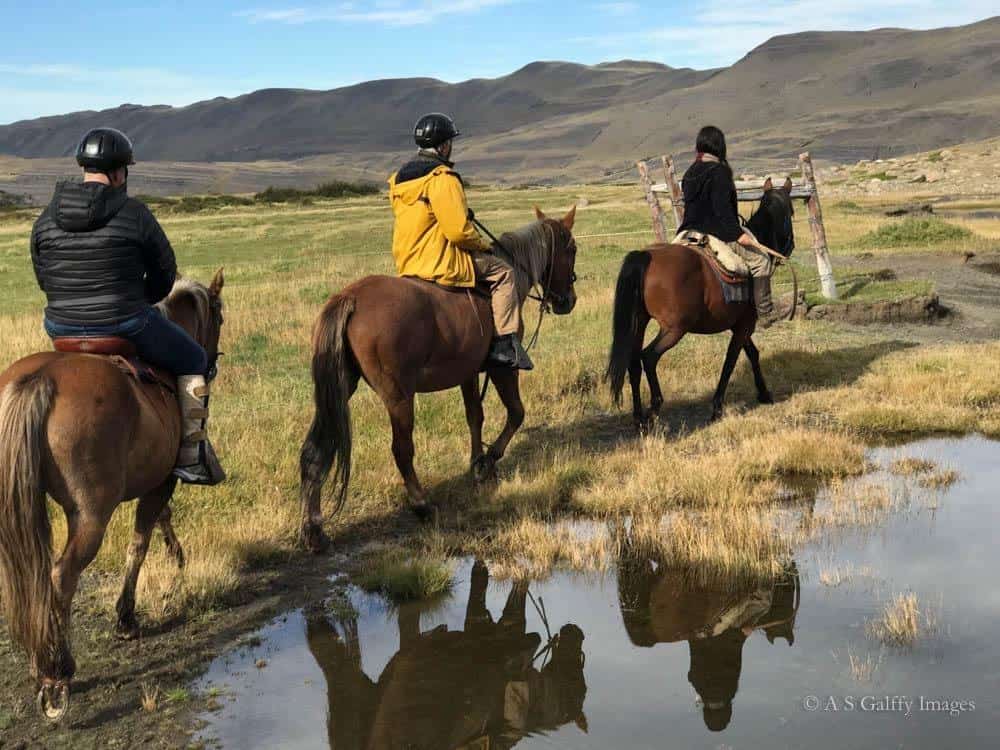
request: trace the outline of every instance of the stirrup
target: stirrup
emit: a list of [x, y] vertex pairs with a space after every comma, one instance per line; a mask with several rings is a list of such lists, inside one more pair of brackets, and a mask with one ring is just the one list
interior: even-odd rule
[[188, 465], [173, 468], [172, 474], [186, 484], [209, 486], [215, 486], [225, 481], [226, 475], [210, 442], [206, 438], [199, 444], [199, 462]]

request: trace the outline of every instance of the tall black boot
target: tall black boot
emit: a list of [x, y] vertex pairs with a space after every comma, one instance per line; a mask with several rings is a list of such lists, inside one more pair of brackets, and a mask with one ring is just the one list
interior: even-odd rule
[[770, 327], [777, 319], [776, 312], [772, 301], [771, 284], [771, 277], [760, 277], [753, 279], [754, 300], [757, 312], [758, 322], [758, 328], [763, 329]]

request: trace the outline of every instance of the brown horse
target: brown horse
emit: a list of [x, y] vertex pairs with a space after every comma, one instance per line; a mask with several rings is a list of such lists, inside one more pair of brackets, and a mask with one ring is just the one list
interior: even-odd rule
[[[640, 430], [648, 429], [658, 416], [664, 397], [655, 371], [660, 358], [688, 333], [714, 334], [729, 330], [732, 335], [719, 383], [713, 398], [712, 420], [721, 417], [726, 389], [741, 350], [745, 352], [751, 364], [760, 404], [774, 403], [760, 369], [759, 352], [751, 338], [757, 323], [756, 307], [752, 302], [726, 303], [718, 277], [707, 260], [689, 247], [672, 244], [655, 244], [626, 255], [617, 282], [614, 305], [613, 340], [605, 377], [615, 402], [620, 404], [626, 371], [631, 385], [634, 421]], [[788, 256], [795, 247], [792, 223], [791, 180], [776, 190], [768, 179], [760, 204], [747, 225], [761, 243]], [[644, 371], [649, 383], [651, 398], [650, 411], [643, 413], [640, 381]], [[661, 327], [653, 341], [643, 349], [645, 329], [653, 317]]]
[[[471, 462], [477, 479], [490, 476], [524, 417], [516, 369], [491, 369], [487, 371], [507, 411], [507, 421], [497, 441], [484, 453], [482, 438], [483, 413], [477, 379], [494, 332], [489, 300], [466, 290], [452, 290], [417, 279], [369, 275], [329, 298], [314, 329], [312, 371], [315, 389], [315, 416], [301, 452], [302, 541], [311, 551], [322, 551], [328, 542], [322, 530], [321, 491], [333, 467], [338, 510], [346, 498], [350, 475], [351, 429], [348, 403], [362, 377], [381, 398], [391, 418], [393, 455], [404, 482], [411, 508], [421, 519], [434, 515], [413, 467], [414, 395], [419, 392], [433, 392], [461, 386], [471, 438]], [[536, 208], [537, 222], [503, 236], [493, 251], [513, 266], [519, 300], [523, 303], [532, 288], [541, 287], [542, 300], [557, 314], [569, 314], [577, 302], [574, 289], [576, 246], [571, 232], [575, 217], [575, 207], [561, 220], [548, 219]]]
[[[181, 419], [175, 396], [159, 385], [139, 383], [106, 357], [89, 354], [44, 352], [21, 359], [0, 375], [0, 591], [11, 638], [28, 652], [31, 672], [39, 683], [38, 705], [49, 719], [60, 720], [68, 707], [69, 686], [76, 669], [70, 646], [71, 605], [81, 573], [97, 554], [113, 512], [124, 501], [139, 498], [123, 589], [117, 604], [117, 634], [129, 638], [139, 631], [134, 612], [136, 583], [154, 528], [158, 523], [176, 563], [183, 567], [183, 553], [171, 524], [169, 504], [177, 480], [171, 476], [181, 438]], [[179, 280], [160, 310], [200, 342], [212, 362], [216, 361], [221, 324], [223, 275], [220, 268], [208, 288], [189, 280]], [[45, 500], [47, 494], [65, 510], [69, 536], [61, 555], [53, 566], [50, 523]]]

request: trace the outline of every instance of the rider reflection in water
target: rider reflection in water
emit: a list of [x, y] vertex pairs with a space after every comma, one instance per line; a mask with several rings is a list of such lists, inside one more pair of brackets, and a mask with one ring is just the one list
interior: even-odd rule
[[514, 583], [500, 618], [496, 623], [485, 605], [489, 574], [484, 564], [478, 561], [473, 567], [464, 631], [449, 631], [444, 625], [424, 633], [419, 630], [419, 611], [413, 604], [399, 608], [400, 647], [375, 682], [364, 673], [356, 620], [341, 621], [339, 630], [322, 615], [307, 622], [308, 646], [326, 677], [329, 704], [328, 729], [330, 746], [338, 750], [383, 749], [441, 750], [510, 749], [530, 734], [554, 730], [570, 722], [586, 732], [583, 633], [577, 625], [565, 624], [547, 645], [538, 634], [526, 632], [527, 582]]
[[791, 645], [794, 641], [793, 629], [798, 605], [798, 577], [796, 565], [791, 562], [776, 583], [734, 590], [724, 582], [714, 585], [700, 585], [684, 571], [627, 550], [620, 563], [619, 595], [624, 625], [631, 641], [641, 647], [687, 640], [690, 656], [688, 679], [700, 699], [705, 726], [712, 732], [723, 731], [730, 724], [742, 669], [743, 645], [754, 630], [762, 629], [771, 644], [780, 636]]

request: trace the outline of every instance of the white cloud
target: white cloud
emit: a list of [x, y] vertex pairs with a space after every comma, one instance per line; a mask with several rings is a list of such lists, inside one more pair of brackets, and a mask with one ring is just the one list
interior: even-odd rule
[[520, 0], [447, 0], [440, 2], [425, 0], [418, 2], [403, 2], [399, 0], [378, 0], [363, 7], [356, 3], [347, 2], [331, 6], [309, 7], [299, 7], [284, 9], [252, 9], [235, 14], [254, 23], [274, 22], [292, 25], [320, 22], [363, 23], [373, 23], [394, 26], [411, 26], [429, 23], [446, 16], [471, 14], [494, 7], [508, 5]]

